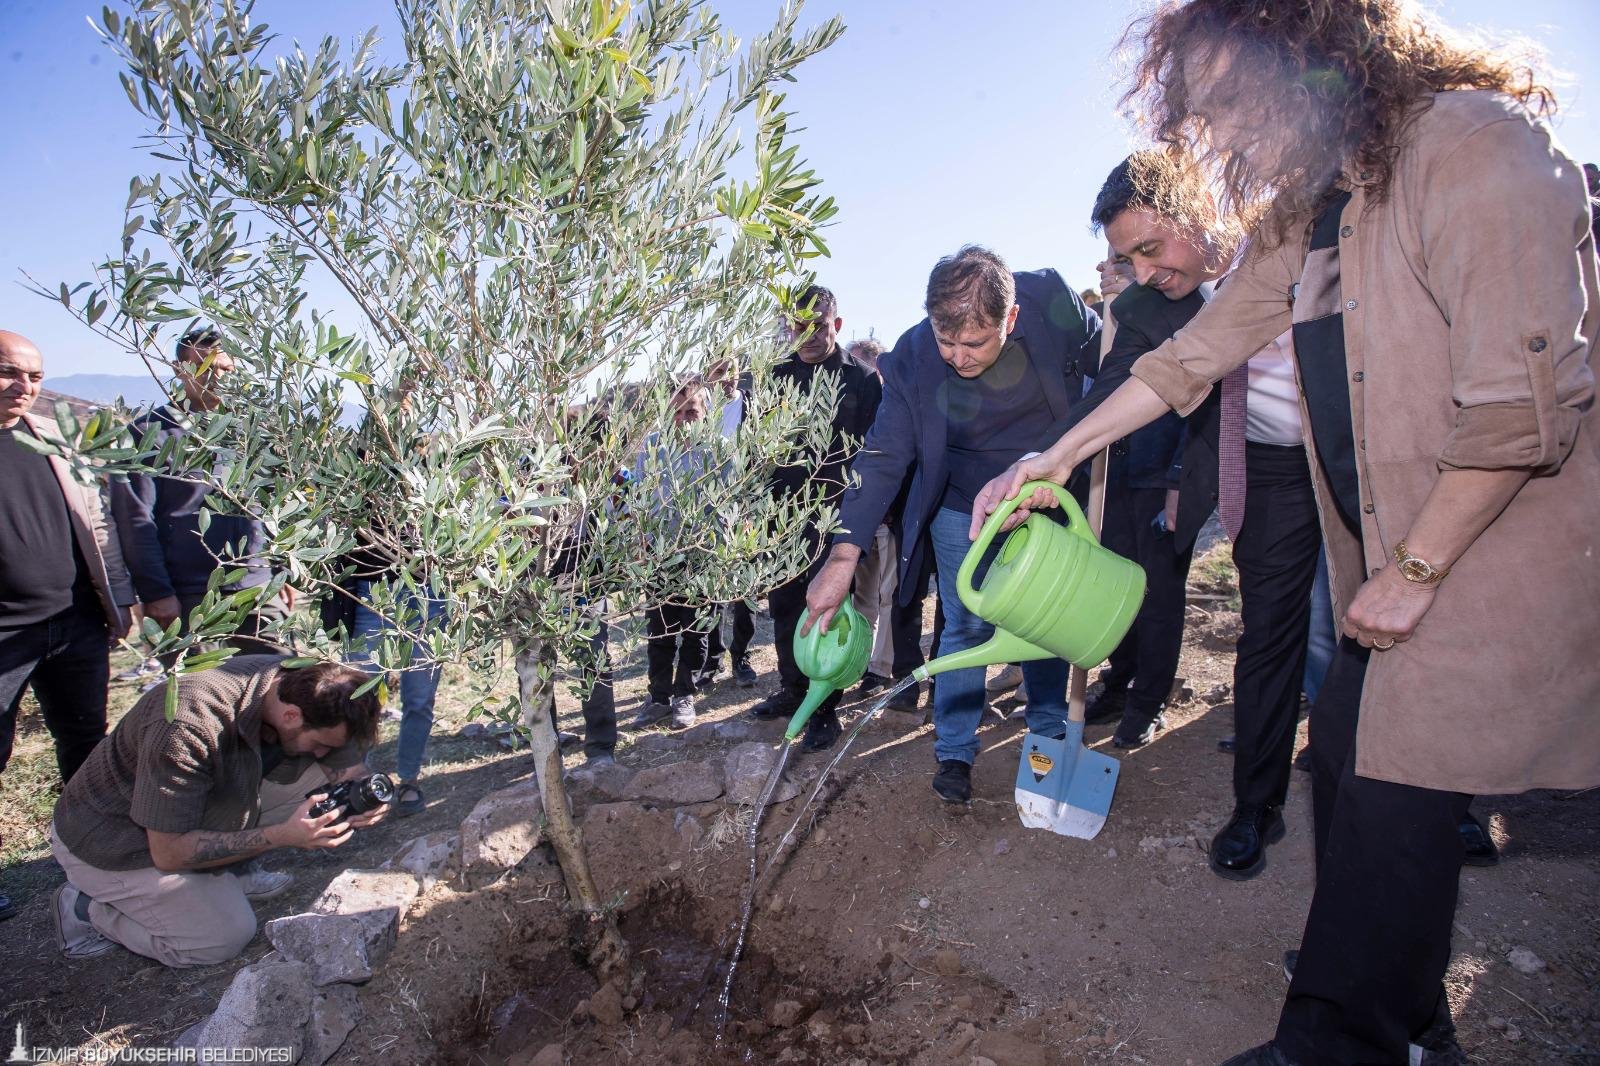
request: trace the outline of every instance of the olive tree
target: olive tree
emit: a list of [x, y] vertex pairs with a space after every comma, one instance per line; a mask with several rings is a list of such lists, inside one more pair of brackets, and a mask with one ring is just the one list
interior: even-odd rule
[[[223, 379], [220, 410], [188, 413], [189, 433], [159, 454], [107, 416], [67, 426], [80, 459], [129, 468], [190, 470], [213, 480], [210, 507], [259, 517], [271, 539], [265, 557], [282, 572], [267, 588], [225, 595], [216, 582], [185, 635], [147, 623], [146, 642], [181, 653], [179, 671], [209, 667], [228, 653], [200, 648], [285, 582], [310, 595], [347, 595], [351, 549], [377, 548], [399, 568], [371, 599], [399, 633], [373, 649], [383, 669], [425, 660], [464, 662], [484, 677], [512, 656], [549, 829], [574, 902], [590, 920], [604, 967], [623, 948], [592, 878], [566, 801], [552, 716], [556, 664], [580, 656], [601, 620], [669, 600], [705, 605], [753, 596], [804, 566], [798, 524], [827, 520], [816, 497], [775, 501], [765, 488], [772, 468], [825, 448], [832, 393], [795, 394], [770, 378], [782, 315], [805, 315], [791, 306], [834, 208], [790, 141], [780, 84], [843, 30], [835, 19], [802, 33], [797, 2], [783, 4], [771, 29], [743, 45], [697, 0], [398, 0], [398, 45], [384, 46], [376, 30], [349, 48], [330, 38], [310, 49], [274, 37], [245, 0], [138, 0], [101, 16], [100, 30], [125, 65], [121, 83], [147, 125], [153, 173], [132, 179], [121, 248], [88, 282], [53, 293], [81, 320], [163, 375], [173, 333], [200, 320], [214, 325], [237, 368]], [[753, 380], [748, 419], [732, 441], [720, 437], [715, 420], [673, 428], [668, 397], [685, 376], [725, 359]], [[278, 633], [314, 656], [350, 651], [302, 612]], [[416, 597], [442, 598], [446, 617], [425, 625]], [[620, 478], [649, 441], [635, 478]]]

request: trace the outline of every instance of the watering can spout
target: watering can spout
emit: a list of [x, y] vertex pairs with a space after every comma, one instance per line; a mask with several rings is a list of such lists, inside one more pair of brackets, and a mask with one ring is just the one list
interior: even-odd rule
[[799, 708], [791, 718], [784, 735], [784, 741], [791, 742], [797, 738], [804, 729], [813, 713], [822, 705], [835, 690], [831, 684], [825, 681], [812, 680], [809, 685], [807, 692]]
[[923, 681], [929, 680], [935, 675], [954, 670], [1052, 658], [1053, 653], [1028, 642], [1004, 630], [997, 628], [990, 640], [976, 647], [940, 656], [914, 671], [914, 676]]

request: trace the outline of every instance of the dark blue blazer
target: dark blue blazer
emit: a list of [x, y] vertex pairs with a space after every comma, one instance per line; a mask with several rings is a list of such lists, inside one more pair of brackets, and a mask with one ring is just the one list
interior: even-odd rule
[[[879, 360], [885, 389], [875, 420], [852, 464], [856, 482], [846, 492], [841, 505], [841, 530], [834, 541], [853, 544], [865, 551], [910, 474], [900, 529], [898, 602], [908, 602], [914, 590], [906, 574], [923, 573], [923, 556], [928, 549], [924, 532], [940, 504], [947, 485], [945, 384], [948, 374], [927, 318], [900, 337], [892, 351]], [[1019, 315], [1012, 336], [1022, 342], [1039, 379], [1057, 427], [1034, 445], [1039, 451], [1051, 445], [1066, 428], [1069, 410], [1082, 394], [1084, 379], [1097, 363], [1101, 323], [1053, 269], [1014, 274]]]

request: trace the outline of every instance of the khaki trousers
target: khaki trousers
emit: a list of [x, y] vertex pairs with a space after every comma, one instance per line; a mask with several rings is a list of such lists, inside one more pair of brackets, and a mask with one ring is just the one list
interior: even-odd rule
[[[103, 935], [131, 951], [175, 968], [217, 964], [236, 957], [255, 936], [257, 920], [238, 876], [226, 870], [163, 872], [153, 867], [126, 871], [107, 871], [83, 863], [62, 844], [51, 825], [51, 850], [73, 886], [92, 899], [88, 909], [91, 924]], [[314, 761], [299, 778], [286, 784], [263, 779], [260, 792], [262, 810], [259, 827], [285, 822], [308, 792], [328, 782], [330, 774]]]
[[885, 678], [892, 676], [893, 650], [890, 620], [897, 584], [896, 539], [888, 527], [879, 525], [872, 543], [859, 559], [852, 592], [853, 606], [874, 625], [874, 640], [868, 671]]

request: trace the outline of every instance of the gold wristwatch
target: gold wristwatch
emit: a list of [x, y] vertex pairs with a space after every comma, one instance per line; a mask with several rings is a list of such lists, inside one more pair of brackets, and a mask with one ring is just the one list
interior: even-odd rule
[[1393, 553], [1401, 574], [1407, 581], [1427, 587], [1435, 587], [1449, 574], [1449, 570], [1435, 567], [1426, 561], [1411, 554], [1406, 547], [1405, 541], [1401, 540], [1397, 544]]

